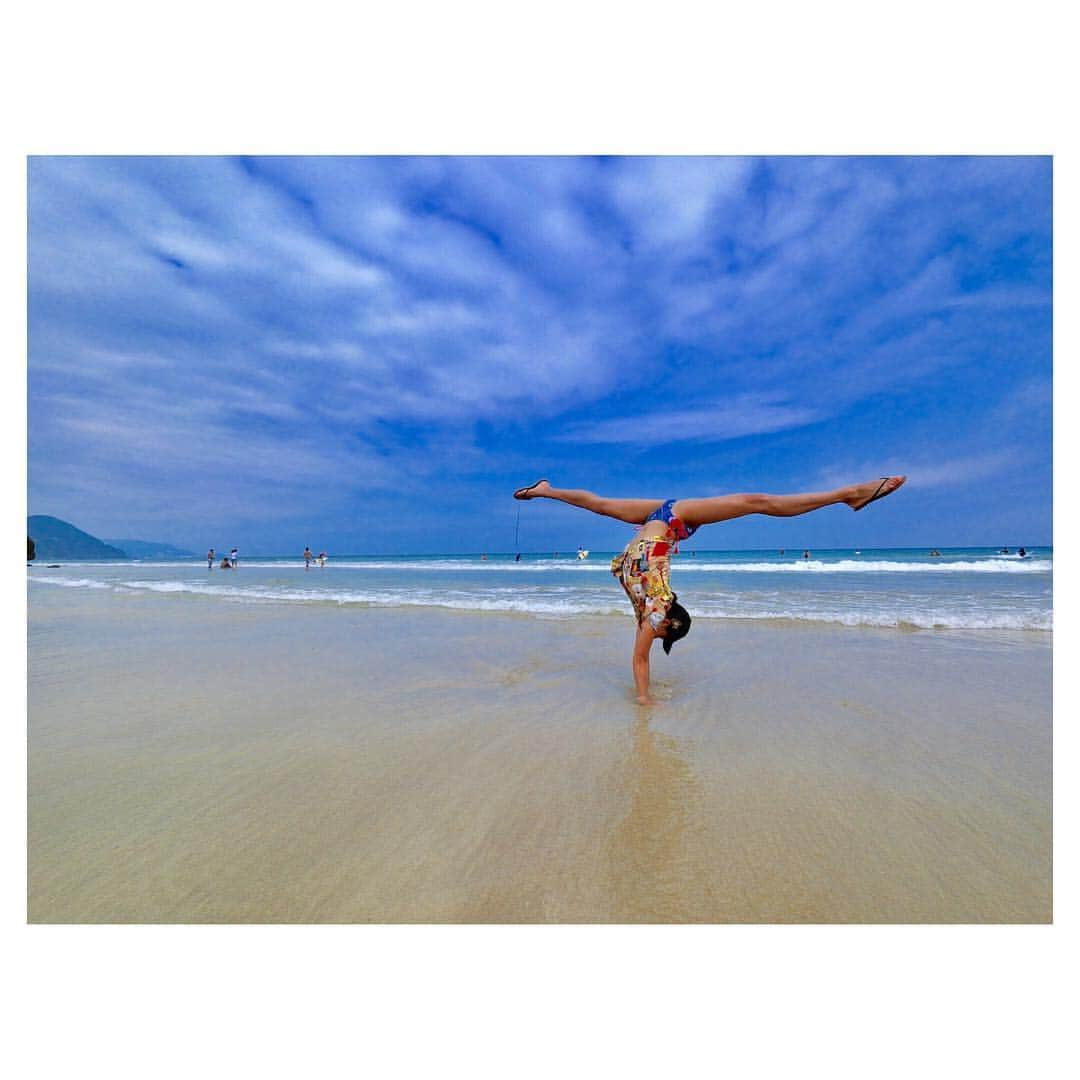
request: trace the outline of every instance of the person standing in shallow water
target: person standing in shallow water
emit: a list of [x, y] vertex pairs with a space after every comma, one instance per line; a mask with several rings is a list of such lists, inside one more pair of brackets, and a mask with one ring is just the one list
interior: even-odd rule
[[669, 586], [670, 555], [678, 552], [678, 541], [687, 539], [702, 526], [753, 514], [780, 517], [798, 516], [840, 502], [857, 511], [896, 491], [907, 479], [902, 474], [843, 487], [827, 492], [785, 495], [757, 494], [736, 494], [690, 499], [619, 499], [600, 496], [585, 490], [555, 489], [546, 478], [513, 492], [516, 500], [548, 498], [642, 527], [637, 535], [611, 563], [612, 573], [618, 578], [634, 609], [637, 627], [632, 656], [632, 666], [638, 704], [654, 705], [650, 693], [650, 651], [654, 641], [661, 638], [666, 655], [675, 643], [689, 632], [692, 619]]
[[305, 563], [305, 569], [308, 570], [314, 557], [310, 548], [306, 546], [303, 555]]

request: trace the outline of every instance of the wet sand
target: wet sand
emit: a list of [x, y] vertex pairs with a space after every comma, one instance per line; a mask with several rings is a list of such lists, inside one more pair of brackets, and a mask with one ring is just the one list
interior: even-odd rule
[[524, 616], [275, 604], [245, 605], [192, 596], [130, 595], [34, 586], [29, 631], [29, 918], [31, 922], [377, 922], [816, 922], [1048, 922], [1051, 918], [1050, 634], [910, 632], [699, 620], [669, 659], [655, 649], [656, 708], [635, 706], [629, 667], [631, 618], [555, 621]]

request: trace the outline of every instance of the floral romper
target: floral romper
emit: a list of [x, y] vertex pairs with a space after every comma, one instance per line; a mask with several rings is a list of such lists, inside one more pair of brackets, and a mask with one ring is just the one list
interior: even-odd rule
[[667, 618], [669, 608], [675, 597], [670, 586], [670, 553], [677, 553], [677, 542], [689, 538], [696, 529], [688, 527], [670, 510], [675, 500], [668, 500], [646, 520], [662, 520], [667, 526], [667, 533], [662, 537], [634, 538], [622, 552], [611, 561], [611, 572], [619, 579], [631, 602], [639, 626], [647, 620], [654, 631]]

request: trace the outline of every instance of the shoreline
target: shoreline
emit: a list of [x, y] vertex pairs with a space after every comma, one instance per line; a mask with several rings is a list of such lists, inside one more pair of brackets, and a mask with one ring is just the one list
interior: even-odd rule
[[[629, 610], [624, 598], [613, 593], [603, 599], [604, 608], [548, 610], [543, 607], [484, 606], [481, 601], [440, 602], [429, 599], [411, 601], [351, 597], [344, 599], [333, 593], [283, 596], [253, 592], [231, 594], [215, 589], [154, 587], [154, 583], [143, 583], [138, 587], [126, 583], [120, 587], [83, 579], [31, 580], [27, 585], [47, 592], [76, 590], [100, 592], [123, 598], [168, 598], [172, 602], [217, 602], [222, 599], [262, 609], [274, 609], [285, 613], [299, 607], [333, 610], [415, 613], [431, 612], [435, 615], [492, 616], [562, 622], [590, 619], [625, 621]], [[722, 613], [695, 605], [692, 615], [697, 626], [713, 623], [722, 625], [769, 626], [779, 629], [799, 629], [878, 630], [903, 633], [937, 633], [953, 635], [1043, 635], [1048, 645], [1052, 642], [1053, 626], [996, 626], [952, 625], [946, 622], [922, 624], [901, 617], [871, 621], [856, 615], [812, 616], [795, 617], [787, 614], [746, 615], [737, 613]], [[51, 601], [44, 599], [43, 607], [51, 606]]]

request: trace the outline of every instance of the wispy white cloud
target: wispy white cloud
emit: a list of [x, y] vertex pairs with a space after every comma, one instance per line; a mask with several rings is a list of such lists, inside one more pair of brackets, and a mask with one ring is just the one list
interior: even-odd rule
[[682, 251], [698, 249], [707, 245], [711, 239], [710, 216], [725, 206], [731, 206], [743, 191], [753, 171], [753, 159], [738, 157], [708, 158], [680, 158], [623, 158], [613, 171], [612, 184], [613, 200], [626, 219], [633, 240], [651, 252], [659, 247], [669, 252], [673, 245]]
[[752, 395], [743, 395], [731, 400], [720, 400], [702, 404], [695, 408], [673, 410], [655, 406], [647, 400], [643, 401], [639, 411], [628, 416], [576, 425], [557, 437], [561, 440], [580, 443], [639, 443], [655, 445], [685, 441], [723, 442], [752, 435], [764, 434], [801, 427], [824, 419], [825, 413], [791, 402]]
[[[30, 458], [32, 491], [47, 490], [70, 462], [100, 462], [117, 477], [151, 475], [160, 490], [187, 491], [185, 477], [224, 466], [265, 500], [289, 483], [289, 499], [331, 498], [322, 482], [335, 476], [348, 492], [411, 485], [433, 474], [432, 448], [458, 464], [484, 459], [508, 461], [532, 440], [551, 453], [677, 439], [705, 443], [793, 433], [891, 394], [914, 393], [966, 367], [1015, 362], [1018, 380], [1031, 377], [1030, 362], [1005, 355], [1015, 340], [1025, 349], [1048, 315], [1048, 204], [1031, 193], [1046, 187], [1046, 163], [867, 159], [632, 158], [628, 159], [64, 159], [34, 159], [30, 176]], [[1023, 409], [1014, 409], [1002, 424], [1023, 424]]]
[[1030, 463], [1030, 455], [1026, 453], [1018, 454], [1014, 451], [997, 451], [957, 457], [936, 457], [920, 450], [909, 454], [891, 454], [875, 461], [865, 460], [832, 466], [819, 474], [812, 484], [816, 488], [828, 490], [881, 475], [908, 475], [908, 492], [958, 488], [1016, 472]]

